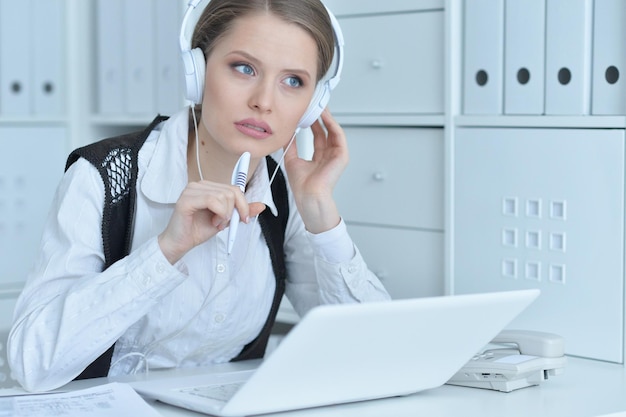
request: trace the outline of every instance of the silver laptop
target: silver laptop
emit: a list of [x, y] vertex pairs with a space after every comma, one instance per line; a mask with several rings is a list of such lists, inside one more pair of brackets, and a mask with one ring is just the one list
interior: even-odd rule
[[[320, 306], [313, 309], [293, 328], [271, 354], [262, 361], [221, 365], [205, 374], [130, 383], [143, 396], [202, 413], [218, 416], [244, 416], [412, 394], [424, 390], [441, 386], [477, 352], [495, 336], [539, 295], [539, 289], [478, 294], [408, 299], [358, 304]], [[219, 371], [230, 367], [237, 371]]]

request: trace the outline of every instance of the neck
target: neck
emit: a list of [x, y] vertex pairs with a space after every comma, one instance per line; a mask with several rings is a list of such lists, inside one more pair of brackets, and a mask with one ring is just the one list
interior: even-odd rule
[[[234, 155], [227, 152], [213, 141], [203, 123], [200, 121], [196, 128], [192, 126], [188, 135], [187, 161], [189, 181], [195, 181], [204, 180], [226, 184], [230, 184], [233, 170], [240, 155]], [[258, 161], [253, 159], [250, 163], [249, 174], [255, 171]]]

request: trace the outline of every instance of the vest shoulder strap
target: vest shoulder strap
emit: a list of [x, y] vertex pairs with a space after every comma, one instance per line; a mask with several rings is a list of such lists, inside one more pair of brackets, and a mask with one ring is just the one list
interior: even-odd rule
[[137, 162], [139, 151], [152, 130], [168, 117], [157, 116], [145, 130], [102, 140], [74, 150], [69, 156], [66, 165], [66, 170], [77, 160], [81, 157], [87, 160], [98, 169], [104, 184], [105, 196], [101, 229], [105, 260], [105, 269], [128, 254], [132, 240], [132, 235], [136, 195], [135, 188], [138, 172]]

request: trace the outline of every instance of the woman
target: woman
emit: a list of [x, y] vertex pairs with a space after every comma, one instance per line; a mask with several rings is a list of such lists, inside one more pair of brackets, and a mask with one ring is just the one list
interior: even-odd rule
[[[388, 300], [388, 293], [366, 266], [347, 233], [332, 196], [334, 185], [349, 161], [345, 134], [327, 110], [313, 126], [314, 154], [312, 162], [298, 158], [296, 146], [289, 146], [317, 85], [331, 66], [334, 36], [329, 16], [319, 0], [212, 0], [205, 9], [195, 29], [191, 46], [200, 48], [206, 62], [202, 101], [195, 111], [187, 109], [149, 128], [138, 152], [136, 191], [129, 254], [107, 263], [105, 199], [112, 200], [97, 168], [83, 157], [70, 164], [60, 185], [44, 232], [40, 255], [16, 306], [8, 353], [13, 375], [28, 391], [54, 390], [78, 376], [103, 353], [109, 351], [104, 374], [116, 375], [157, 368], [200, 366], [263, 355], [266, 339], [261, 338], [273, 321], [273, 312], [285, 284], [285, 293], [300, 315], [317, 304]], [[283, 196], [274, 189], [274, 168], [267, 156], [283, 149], [288, 191]], [[245, 194], [231, 184], [232, 169], [243, 152], [251, 155]], [[270, 243], [277, 240], [255, 218], [263, 216], [286, 220], [278, 249]], [[241, 217], [232, 253], [227, 248], [229, 223], [234, 209]]]

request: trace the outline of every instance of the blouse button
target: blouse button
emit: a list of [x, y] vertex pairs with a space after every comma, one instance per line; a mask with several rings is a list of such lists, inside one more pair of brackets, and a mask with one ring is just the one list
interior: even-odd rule
[[223, 273], [226, 269], [225, 265], [223, 264], [218, 264], [216, 268], [218, 273]]
[[222, 323], [225, 319], [225, 318], [224, 314], [220, 313], [219, 313], [214, 316], [214, 321], [217, 323]]
[[165, 267], [163, 263], [162, 262], [158, 262], [155, 266], [155, 270], [159, 273], [161, 274], [165, 271]]

